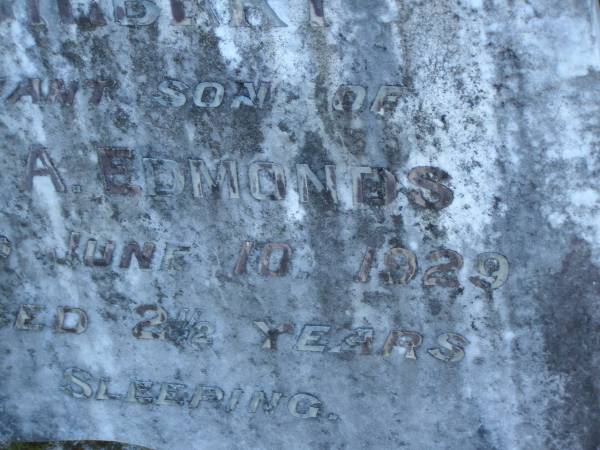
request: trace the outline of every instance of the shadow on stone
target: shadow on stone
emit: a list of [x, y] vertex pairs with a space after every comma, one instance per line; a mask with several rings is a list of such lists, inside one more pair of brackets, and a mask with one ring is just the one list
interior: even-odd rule
[[59, 442], [18, 442], [0, 445], [0, 450], [153, 450], [147, 448], [118, 442], [96, 441], [63, 441]]

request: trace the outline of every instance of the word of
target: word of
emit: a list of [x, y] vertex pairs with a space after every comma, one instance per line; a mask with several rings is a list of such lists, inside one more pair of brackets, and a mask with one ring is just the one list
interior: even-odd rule
[[282, 399], [287, 398], [287, 413], [296, 418], [303, 419], [321, 419], [325, 417], [330, 420], [338, 420], [337, 414], [325, 414], [323, 402], [314, 395], [306, 393], [297, 393], [289, 395], [275, 391], [268, 395], [262, 390], [253, 390], [246, 395], [244, 389], [238, 388], [234, 389], [227, 395], [224, 389], [215, 385], [198, 385], [191, 389], [186, 384], [174, 382], [162, 382], [131, 380], [121, 394], [113, 392], [114, 387], [110, 379], [106, 377], [95, 377], [88, 372], [78, 368], [69, 368], [64, 371], [64, 382], [62, 389], [72, 398], [101, 401], [114, 400], [142, 405], [163, 405], [185, 407], [189, 409], [204, 408], [213, 408], [228, 413], [243, 409], [240, 405], [243, 399], [247, 400], [246, 411], [253, 416], [260, 410], [269, 415], [281, 412], [280, 406]]
[[[375, 354], [372, 349], [376, 331], [370, 327], [362, 327], [354, 329], [340, 340], [333, 344], [326, 340], [326, 336], [331, 332], [332, 327], [328, 325], [304, 325], [296, 340], [295, 349], [302, 352], [352, 353], [364, 355], [370, 355]], [[391, 330], [378, 353], [384, 357], [388, 357], [395, 353], [403, 355], [405, 359], [417, 360], [416, 349], [423, 344], [423, 337], [420, 333], [412, 331]], [[466, 338], [456, 333], [444, 333], [437, 338], [438, 347], [428, 349], [427, 353], [436, 359], [448, 363], [455, 363], [461, 361], [465, 355], [465, 348], [469, 342]], [[295, 327], [289, 322], [276, 327], [270, 326], [267, 321], [262, 320], [253, 322], [264, 340], [261, 345], [262, 349], [276, 350], [279, 337], [284, 334], [293, 335]]]
[[[56, 332], [61, 333], [81, 334], [87, 329], [89, 321], [86, 311], [78, 308], [62, 306], [57, 308], [53, 327]], [[52, 325], [44, 324], [35, 320], [47, 310], [46, 306], [36, 305], [25, 305], [21, 305], [17, 313], [14, 327], [19, 330], [30, 331], [40, 331]]]
[[[69, 106], [73, 105], [76, 97], [82, 85], [87, 88], [87, 103], [91, 105], [98, 105], [106, 95], [111, 96], [117, 85], [117, 81], [109, 79], [89, 79], [82, 82], [75, 80], [68, 82], [62, 79], [50, 79], [28, 78], [18, 83], [16, 86], [9, 87], [9, 92], [6, 101], [13, 104], [24, 98], [29, 97], [32, 104], [57, 104]], [[0, 78], [0, 86], [4, 87], [8, 81]]]
[[[349, 168], [352, 190], [353, 207], [368, 206], [382, 207], [391, 204], [396, 198], [400, 188], [396, 176], [387, 169], [367, 166], [355, 166]], [[222, 161], [216, 164], [216, 171], [213, 175], [204, 161], [190, 159], [187, 164], [194, 198], [199, 199], [212, 195], [233, 200], [240, 199], [240, 187], [237, 161], [233, 160]], [[426, 209], [439, 210], [446, 208], [453, 202], [454, 192], [443, 183], [450, 180], [449, 174], [437, 167], [423, 166], [411, 169], [408, 174], [408, 180], [419, 189], [410, 190], [406, 195], [413, 204]], [[101, 173], [106, 193], [112, 195], [138, 195], [143, 187], [132, 184], [131, 164], [134, 157], [130, 148], [103, 148], [98, 151]], [[286, 171], [282, 165], [270, 162], [253, 162], [248, 165], [248, 186], [251, 196], [258, 201], [281, 201], [286, 198], [288, 190]], [[148, 196], [174, 196], [182, 193], [186, 184], [186, 178], [178, 162], [168, 159], [142, 158], [146, 184], [145, 191]], [[307, 164], [297, 164], [296, 168], [299, 203], [309, 203], [311, 190], [319, 194], [332, 205], [338, 205], [338, 168], [334, 165], [324, 165], [324, 179], [320, 179]], [[33, 177], [46, 176], [50, 178], [57, 192], [66, 192], [66, 188], [59, 173], [45, 148], [36, 146], [29, 152], [22, 188], [30, 192], [33, 188]]]
[[[266, 0], [231, 0], [230, 20], [229, 25], [233, 27], [247, 27], [265, 29], [288, 26], [275, 12]], [[120, 25], [133, 27], [150, 25], [156, 22], [162, 11], [155, 0], [112, 0], [112, 5], [106, 5], [105, 8], [112, 6], [114, 21]], [[200, 6], [198, 0], [169, 0], [172, 20], [172, 25], [218, 25], [222, 22], [210, 2], [204, 2], [206, 5], [204, 11]], [[91, 1], [87, 12], [80, 10], [75, 14], [71, 0], [55, 0], [58, 10], [60, 21], [64, 24], [75, 24], [84, 29], [106, 26], [107, 22], [105, 10], [95, 0]], [[322, 27], [326, 25], [324, 15], [323, 0], [307, 0], [308, 21], [311, 26]], [[50, 2], [40, 2], [40, 0], [27, 0], [30, 25], [45, 25], [40, 6]], [[6, 16], [14, 17], [11, 11]], [[106, 0], [99, 3], [110, 3]]]

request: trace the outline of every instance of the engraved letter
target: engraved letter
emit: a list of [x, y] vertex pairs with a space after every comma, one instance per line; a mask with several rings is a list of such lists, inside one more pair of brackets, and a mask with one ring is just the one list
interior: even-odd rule
[[438, 286], [443, 287], [456, 288], [460, 287], [459, 281], [455, 273], [463, 267], [463, 259], [461, 255], [454, 251], [446, 249], [440, 249], [442, 250], [432, 252], [426, 257], [430, 261], [434, 261], [442, 258], [446, 258], [450, 260], [450, 262], [433, 266], [426, 270], [423, 279], [423, 285], [426, 287]]
[[237, 407], [239, 403], [240, 399], [244, 392], [242, 389], [237, 388], [232, 391], [229, 401], [225, 407], [225, 411], [230, 412], [234, 411]]
[[151, 404], [154, 400], [154, 396], [150, 393], [154, 383], [151, 381], [136, 381], [131, 382], [128, 390], [127, 397], [127, 401], [129, 402], [145, 404]]
[[476, 277], [474, 276], [469, 278], [474, 285], [487, 291], [497, 289], [503, 285], [508, 278], [509, 270], [509, 264], [507, 258], [500, 254], [499, 253], [487, 253], [483, 253], [477, 256], [476, 266], [478, 273], [484, 276], [493, 278], [492, 283], [480, 277]]
[[464, 349], [469, 342], [466, 338], [458, 334], [452, 333], [446, 333], [438, 337], [439, 348], [429, 349], [428, 353], [435, 358], [448, 363], [458, 362], [463, 359], [465, 354]]
[[108, 266], [112, 263], [115, 246], [115, 241], [107, 241], [105, 246], [101, 247], [100, 251], [101, 257], [96, 258], [97, 241], [93, 239], [89, 239], [87, 242], [84, 257], [84, 262], [86, 266], [91, 267], [104, 267]]
[[182, 91], [186, 90], [189, 87], [184, 83], [177, 80], [172, 80], [165, 80], [160, 83], [158, 89], [162, 95], [155, 96], [156, 100], [160, 105], [170, 107], [182, 107], [187, 101], [186, 95]]
[[64, 385], [63, 388], [67, 394], [75, 398], [88, 399], [92, 397], [93, 393], [92, 386], [88, 383], [92, 381], [92, 376], [88, 373], [82, 370], [75, 368], [69, 368], [64, 373], [64, 378], [68, 384]]
[[362, 261], [361, 266], [358, 273], [355, 278], [355, 281], [362, 283], [368, 282], [370, 277], [369, 275], [375, 258], [375, 249], [368, 247]]
[[[158, 327], [166, 323], [168, 316], [166, 310], [157, 305], [140, 305], [134, 310], [137, 314], [143, 317], [147, 311], [156, 312], [156, 315], [150, 319], [141, 321], [132, 329], [133, 336], [139, 339], [161, 340], [165, 338], [166, 333], [162, 326], [160, 331], [157, 331]], [[150, 327], [154, 327], [154, 330], [145, 330]]]
[[409, 172], [408, 177], [413, 184], [431, 191], [432, 200], [428, 199], [419, 191], [413, 190], [408, 193], [408, 198], [414, 203], [424, 208], [438, 210], [444, 209], [452, 203], [453, 199], [453, 191], [440, 183], [442, 181], [446, 181], [451, 178], [446, 172], [439, 168], [426, 166], [428, 167], [415, 167]]
[[104, 148], [99, 150], [100, 167], [102, 172], [105, 190], [108, 194], [123, 195], [133, 195], [139, 193], [140, 187], [131, 184], [131, 175], [129, 171], [128, 160], [133, 160], [133, 151], [123, 148]]
[[232, 0], [231, 26], [236, 27], [258, 27], [262, 28], [275, 27], [285, 27], [287, 26], [276, 14], [266, 0]]
[[[389, 270], [380, 273], [380, 279], [387, 284], [406, 284], [414, 278], [417, 268], [417, 264], [416, 255], [411, 251], [400, 247], [396, 247], [391, 249], [385, 254], [384, 263]], [[397, 259], [400, 255], [404, 261], [404, 264], [400, 265]], [[395, 273], [400, 270], [403, 271], [399, 274]]]
[[66, 265], [71, 266], [79, 262], [79, 257], [77, 254], [77, 250], [80, 244], [81, 234], [76, 232], [71, 232], [69, 239], [68, 248], [66, 252], [64, 257], [59, 257], [55, 248], [51, 254], [51, 256], [57, 264]]
[[57, 98], [61, 104], [66, 105], [72, 105], [74, 100], [75, 95], [78, 91], [79, 85], [78, 81], [72, 81], [68, 83], [68, 87], [65, 87], [64, 81], [60, 79], [55, 79], [50, 81], [49, 92], [47, 99], [50, 102], [56, 102]]
[[199, 6], [199, 0], [170, 0], [172, 17], [173, 19], [171, 23], [174, 25], [190, 25], [201, 24], [208, 27], [219, 25], [219, 19], [212, 6], [210, 0], [202, 0]]
[[328, 350], [332, 353], [348, 352], [357, 347], [361, 347], [361, 354], [366, 355], [371, 353], [371, 347], [374, 337], [374, 328], [364, 327], [354, 329], [351, 335], [346, 336], [340, 345]]
[[316, 397], [312, 395], [303, 393], [299, 393], [290, 398], [288, 405], [288, 411], [295, 417], [305, 419], [316, 418], [318, 417], [322, 407], [321, 401]]
[[224, 397], [224, 392], [221, 388], [214, 386], [202, 386], [198, 386], [189, 404], [189, 408], [197, 408], [203, 400], [204, 401], [215, 403], [215, 407], [219, 406]]
[[239, 190], [237, 164], [236, 161], [228, 160], [218, 164], [217, 169], [216, 180], [212, 177], [208, 168], [203, 160], [189, 160], [193, 192], [194, 198], [204, 198], [203, 180], [212, 193], [220, 192], [221, 196], [231, 199], [240, 199], [240, 194]]
[[297, 342], [297, 349], [300, 351], [323, 352], [327, 345], [322, 345], [321, 340], [322, 335], [329, 332], [331, 327], [327, 326], [313, 325], [305, 325]]
[[192, 346], [197, 349], [202, 349], [213, 344], [213, 336], [216, 329], [214, 325], [208, 322], [202, 321], [194, 324], [193, 331], [191, 331], [189, 337], [189, 341]]
[[12, 246], [10, 241], [7, 237], [3, 236], [0, 235], [0, 257], [4, 258], [8, 258], [10, 255], [12, 250]]
[[108, 383], [111, 381], [110, 378], [101, 378], [100, 377], [96, 396], [96, 400], [120, 399], [123, 396], [115, 394], [108, 393]]
[[33, 187], [33, 176], [49, 176], [56, 191], [57, 192], [65, 192], [66, 188], [53, 164], [53, 163], [45, 148], [41, 147], [33, 147], [29, 153], [27, 163], [26, 172], [22, 182], [23, 189], [27, 191], [32, 191]]
[[155, 22], [158, 18], [160, 14], [160, 9], [152, 0], [113, 0], [114, 12], [116, 22], [124, 26], [140, 26], [149, 25]]
[[44, 25], [45, 23], [41, 16], [39, 6], [39, 0], [27, 0], [27, 4], [28, 8], [30, 23], [32, 25]]
[[240, 91], [234, 99], [232, 103], [232, 108], [237, 109], [243, 104], [250, 107], [255, 107], [262, 108], [271, 84], [262, 82], [259, 85], [258, 94], [255, 87], [253, 82], [244, 82], [242, 89], [245, 88], [249, 95], [245, 95]]
[[397, 182], [395, 176], [386, 169], [366, 167], [352, 167], [353, 198], [355, 208], [361, 204], [368, 204], [376, 206], [382, 206], [390, 204], [397, 197]]
[[156, 404], [161, 405], [179, 405], [183, 404], [184, 400], [183, 396], [181, 391], [186, 388], [186, 384], [172, 383], [162, 383], [160, 389]]
[[[249, 167], [250, 188], [253, 197], [258, 200], [281, 200], [285, 198], [286, 194], [286, 181], [284, 169], [281, 165], [273, 163], [263, 162], [254, 162]], [[263, 189], [265, 183], [269, 189], [267, 194]]]
[[30, 330], [37, 331], [43, 329], [44, 326], [41, 324], [34, 324], [32, 323], [39, 313], [47, 309], [43, 306], [31, 305], [21, 305], [18, 311], [14, 327], [19, 330]]
[[175, 244], [167, 244], [161, 265], [161, 269], [167, 271], [171, 270], [180, 271], [185, 267], [185, 264], [183, 254], [190, 251], [190, 246], [183, 246]]
[[325, 187], [311, 169], [308, 164], [297, 164], [297, 170], [298, 186], [300, 202], [306, 204], [309, 200], [309, 180], [319, 193], [326, 191], [334, 204], [338, 203], [336, 165], [325, 165]]
[[224, 94], [224, 87], [220, 83], [212, 82], [202, 82], [197, 85], [194, 91], [193, 98], [194, 104], [199, 107], [208, 108], [215, 108], [220, 106], [223, 100]]
[[270, 328], [265, 321], [254, 321], [254, 325], [263, 333], [266, 339], [264, 341], [262, 345], [262, 349], [276, 350], [277, 346], [277, 340], [279, 336], [284, 333], [292, 334], [294, 330], [294, 326], [291, 324], [283, 324], [276, 328]]
[[11, 5], [10, 5], [6, 3], [0, 3], [0, 23], [4, 21], [9, 19], [13, 19], [14, 21], [14, 16]]
[[88, 101], [92, 105], [99, 105], [103, 97], [105, 91], [109, 91], [113, 89], [117, 86], [117, 82], [114, 80], [88, 79], [86, 81], [86, 85], [92, 88], [92, 93]]
[[[290, 246], [286, 244], [276, 243], [269, 243], [262, 250], [259, 262], [259, 273], [264, 276], [279, 277], [285, 276], [288, 272], [292, 253]], [[272, 270], [271, 267], [271, 258], [273, 251], [282, 252], [276, 269]]]
[[170, 0], [171, 8], [171, 12], [173, 20], [172, 19], [172, 24], [177, 25], [188, 25], [192, 24], [193, 16], [189, 18], [186, 14], [186, 5], [185, 0]]
[[391, 86], [383, 85], [379, 90], [373, 103], [371, 109], [372, 113], [382, 114], [387, 111], [393, 111], [396, 107], [398, 103], [400, 97], [402, 93], [402, 88], [398, 86]]
[[71, 24], [76, 23], [90, 27], [102, 26], [106, 25], [106, 21], [102, 12], [98, 4], [94, 1], [90, 4], [88, 15], [81, 15], [76, 19], [74, 19], [72, 7], [70, 0], [57, 0], [58, 6], [58, 11], [62, 22], [66, 24]]
[[324, 0], [308, 0], [309, 4], [309, 13], [310, 25], [320, 27], [325, 26], [324, 7]]
[[255, 242], [249, 241], [245, 241], [242, 245], [238, 259], [238, 260], [234, 269], [234, 274], [239, 275], [245, 275], [247, 272], [247, 264], [250, 253], [252, 250]]
[[352, 111], [350, 112], [359, 111], [362, 107], [366, 97], [366, 90], [364, 87], [356, 85], [342, 85], [337, 91], [334, 96], [332, 106], [335, 111]]
[[41, 91], [41, 79], [27, 79], [20, 82], [15, 90], [8, 96], [7, 100], [12, 103], [16, 103], [18, 101], [23, 97], [27, 97], [27, 96], [31, 98], [31, 103], [35, 104], [39, 103]]
[[409, 359], [416, 360], [417, 358], [415, 351], [417, 347], [421, 346], [423, 338], [419, 333], [407, 331], [392, 331], [385, 342], [383, 349], [383, 356], [386, 357], [392, 353], [394, 347], [402, 347], [406, 349], [405, 354], [404, 352], [405, 359]]
[[74, 22], [71, 4], [70, 0], [57, 0], [58, 12], [62, 23], [69, 24]]
[[163, 196], [180, 194], [183, 190], [185, 181], [177, 162], [172, 160], [164, 159], [143, 158], [143, 164], [146, 183], [147, 193], [150, 196]]
[[256, 391], [252, 397], [249, 407], [249, 413], [255, 414], [262, 403], [263, 407], [263, 411], [269, 414], [272, 414], [278, 406], [283, 394], [278, 392], [274, 392], [273, 391], [270, 402], [266, 395], [263, 391]]
[[60, 333], [82, 334], [87, 328], [88, 322], [88, 317], [85, 311], [79, 308], [65, 307], [59, 307], [58, 310], [56, 330]]
[[149, 269], [152, 261], [155, 249], [155, 243], [144, 243], [142, 250], [137, 242], [132, 241], [125, 245], [119, 266], [121, 268], [129, 268], [131, 263], [132, 257], [135, 255], [138, 265], [140, 269]]

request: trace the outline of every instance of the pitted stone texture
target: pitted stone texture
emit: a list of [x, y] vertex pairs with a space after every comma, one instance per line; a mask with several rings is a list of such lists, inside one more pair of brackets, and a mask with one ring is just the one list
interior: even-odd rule
[[[88, 18], [79, 17], [93, 2], [42, 1], [0, 2], [0, 170], [0, 441], [96, 439], [134, 443], [158, 450], [199, 449], [546, 449], [598, 448], [600, 315], [598, 309], [600, 250], [599, 239], [600, 25], [598, 1], [408, 0], [269, 0], [270, 13], [261, 1], [161, 1], [129, 4], [98, 1]], [[430, 209], [441, 198], [414, 183], [413, 168], [434, 167], [446, 173], [443, 208]], [[235, 160], [239, 186], [192, 185], [202, 173], [202, 159], [217, 183], [217, 168]], [[336, 166], [336, 195], [318, 193], [310, 181], [306, 198], [297, 166], [307, 164], [326, 188], [328, 166]], [[481, 271], [500, 272], [499, 262], [482, 264], [478, 255], [495, 252], [508, 260], [508, 279], [495, 290]], [[406, 285], [388, 283], [403, 276], [388, 252], [393, 246], [410, 250], [402, 264], [415, 268]], [[374, 169], [359, 191], [354, 174], [365, 172]], [[428, 270], [451, 259], [455, 269]], [[286, 268], [275, 262], [285, 253]]]

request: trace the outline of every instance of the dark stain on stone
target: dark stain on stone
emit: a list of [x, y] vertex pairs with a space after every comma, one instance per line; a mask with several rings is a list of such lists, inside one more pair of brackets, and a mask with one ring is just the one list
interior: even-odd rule
[[594, 315], [600, 295], [600, 268], [591, 261], [591, 250], [589, 244], [583, 240], [575, 238], [571, 243], [569, 253], [564, 257], [560, 271], [549, 275], [539, 295], [543, 303], [540, 320], [544, 323], [545, 358], [548, 369], [559, 374], [565, 380], [564, 393], [557, 392], [548, 409], [548, 431], [559, 442], [565, 435], [576, 436], [582, 449], [596, 449], [600, 443], [600, 429], [597, 422], [600, 415], [600, 386], [598, 380], [598, 366], [593, 354], [600, 346], [600, 319]]

